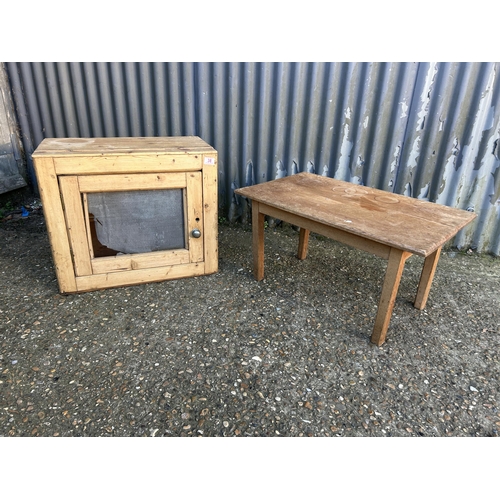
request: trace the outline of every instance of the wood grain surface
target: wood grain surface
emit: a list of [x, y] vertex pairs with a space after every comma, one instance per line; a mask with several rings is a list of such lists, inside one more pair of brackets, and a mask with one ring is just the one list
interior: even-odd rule
[[45, 156], [56, 157], [82, 155], [108, 155], [112, 154], [119, 155], [134, 153], [148, 153], [169, 154], [176, 153], [199, 154], [215, 152], [214, 148], [197, 136], [188, 136], [186, 137], [128, 137], [106, 138], [47, 138], [42, 141], [34, 152], [32, 157]]
[[440, 247], [475, 218], [476, 214], [462, 210], [346, 182], [310, 173], [300, 173], [295, 175], [235, 190], [235, 193], [263, 204], [268, 205], [371, 240], [425, 257]]

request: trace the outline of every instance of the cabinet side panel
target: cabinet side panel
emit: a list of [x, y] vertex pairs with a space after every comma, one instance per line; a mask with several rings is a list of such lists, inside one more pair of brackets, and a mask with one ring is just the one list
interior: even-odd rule
[[218, 198], [217, 175], [217, 153], [213, 153], [204, 155], [203, 164], [203, 198], [204, 220], [205, 274], [214, 273], [218, 271]]
[[35, 158], [34, 163], [47, 230], [51, 246], [52, 254], [59, 286], [61, 293], [72, 292], [76, 291], [76, 284], [70, 248], [57, 178], [52, 158]]

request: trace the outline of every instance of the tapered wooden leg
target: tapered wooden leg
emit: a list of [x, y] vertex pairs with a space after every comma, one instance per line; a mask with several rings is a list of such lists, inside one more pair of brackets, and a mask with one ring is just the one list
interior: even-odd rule
[[414, 304], [416, 308], [421, 310], [425, 308], [435, 272], [441, 252], [441, 247], [425, 258], [424, 265], [422, 271], [418, 288]]
[[298, 253], [297, 255], [298, 259], [303, 260], [306, 258], [308, 249], [309, 235], [310, 231], [306, 229], [302, 228], [300, 228], [299, 238]]
[[259, 211], [259, 203], [255, 201], [252, 201], [252, 241], [253, 263], [253, 270], [255, 279], [260, 282], [264, 277], [264, 221], [265, 215]]
[[373, 332], [371, 337], [371, 341], [379, 346], [384, 344], [397, 293], [405, 262], [408, 257], [409, 253], [395, 248], [391, 248], [385, 277], [378, 309]]

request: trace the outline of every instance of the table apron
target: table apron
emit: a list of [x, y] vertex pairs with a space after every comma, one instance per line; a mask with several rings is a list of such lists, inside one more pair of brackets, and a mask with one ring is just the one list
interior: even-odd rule
[[373, 254], [388, 260], [392, 247], [352, 233], [300, 216], [263, 203], [259, 201], [259, 212], [274, 218], [279, 219], [310, 231], [330, 238], [353, 247]]

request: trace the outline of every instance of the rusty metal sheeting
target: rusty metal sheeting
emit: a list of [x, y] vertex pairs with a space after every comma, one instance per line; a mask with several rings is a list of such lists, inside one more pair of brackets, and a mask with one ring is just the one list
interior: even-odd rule
[[453, 240], [456, 246], [500, 255], [500, 63], [141, 63], [26, 63], [6, 63], [28, 162], [28, 169], [32, 170], [30, 154], [44, 137], [143, 136], [198, 135], [219, 150], [219, 195], [221, 215], [233, 220], [247, 219], [248, 207], [244, 200], [234, 195], [235, 188], [305, 171], [309, 171], [476, 212], [479, 217]]

